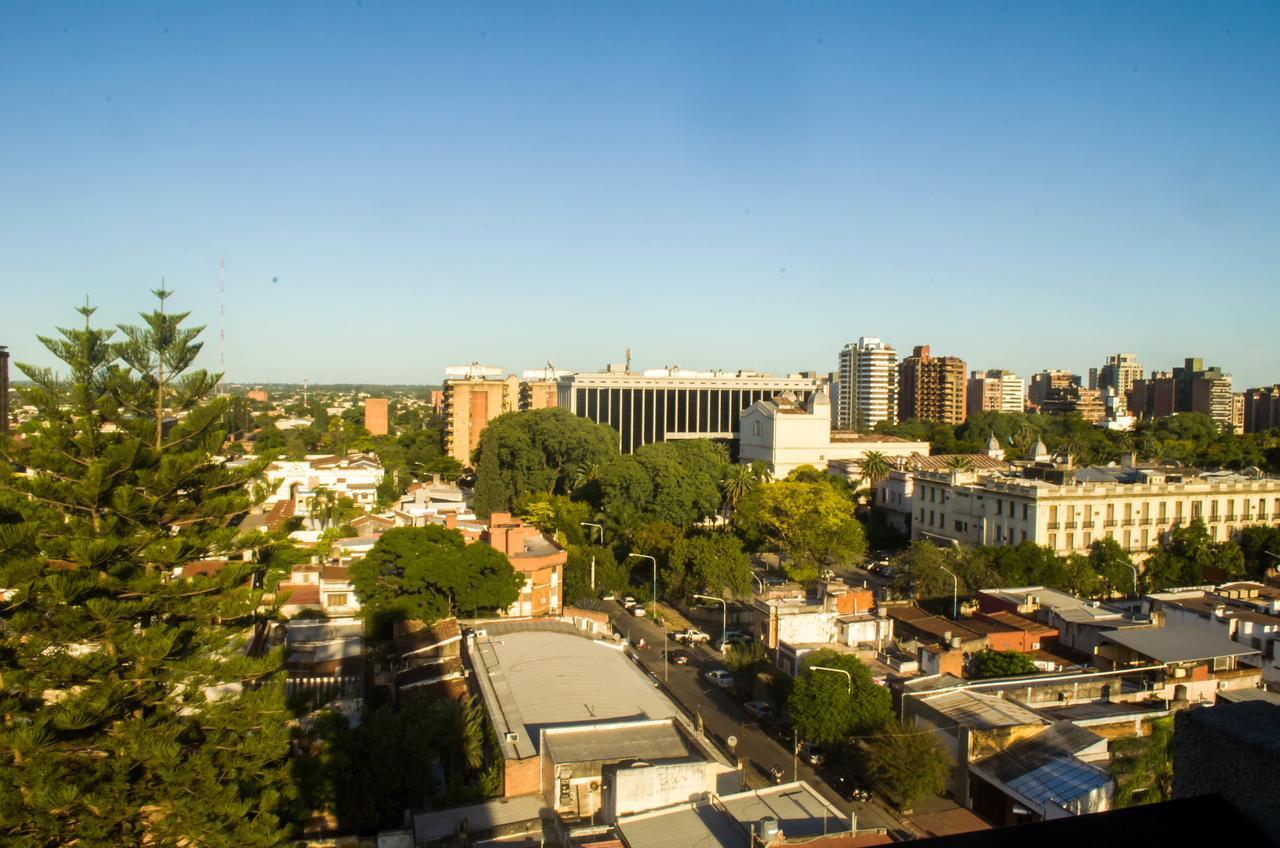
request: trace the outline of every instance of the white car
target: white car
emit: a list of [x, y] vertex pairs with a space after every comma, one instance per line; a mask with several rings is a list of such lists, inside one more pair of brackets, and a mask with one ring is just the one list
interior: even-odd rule
[[732, 673], [725, 669], [713, 669], [704, 673], [705, 678], [711, 683], [722, 688], [728, 688], [732, 686], [734, 681]]
[[627, 595], [622, 598], [621, 602], [625, 609], [630, 609], [638, 604], [636, 600], [633, 596]]
[[705, 632], [692, 627], [686, 630], [677, 632], [672, 636], [678, 641], [685, 642], [691, 644], [705, 642], [710, 642], [711, 636]]
[[637, 604], [631, 607], [631, 613], [636, 617], [646, 617], [646, 608], [642, 605]]

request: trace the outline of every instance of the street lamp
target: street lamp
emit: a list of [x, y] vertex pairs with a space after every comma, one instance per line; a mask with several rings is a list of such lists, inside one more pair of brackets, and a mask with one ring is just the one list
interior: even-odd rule
[[764, 583], [762, 579], [753, 572], [751, 574], [752, 579], [756, 581], [759, 585], [760, 589], [759, 590], [762, 595], [764, 592]]
[[725, 636], [727, 632], [727, 602], [722, 598], [712, 596], [697, 594], [692, 597], [715, 602], [722, 604], [722, 634], [721, 645], [723, 650]]
[[[629, 558], [636, 558], [647, 559], [651, 561], [653, 569], [653, 607], [656, 619], [658, 598], [657, 585], [657, 565], [656, 560], [653, 556], [634, 553], [628, 553]], [[663, 642], [664, 672], [664, 681], [668, 676], [668, 662], [667, 658], [668, 642], [666, 635], [665, 627], [662, 628]]]
[[[596, 588], [596, 559], [593, 551], [591, 562], [591, 571], [590, 584], [593, 594]], [[595, 528], [599, 531], [599, 545], [603, 547], [603, 528], [601, 525], [589, 522], [579, 522], [583, 526], [589, 526]]]
[[848, 680], [848, 694], [852, 695], [852, 680], [851, 675], [847, 670], [821, 666], [809, 666], [809, 671], [823, 671], [843, 674]]
[[953, 581], [953, 608], [952, 617], [954, 621], [958, 617], [957, 608], [958, 586], [958, 580], [955, 574], [944, 566], [940, 565], [938, 567], [952, 577]]
[[1122, 564], [1129, 568], [1133, 573], [1133, 582], [1135, 599], [1139, 597], [1138, 584], [1138, 571], [1135, 565], [1123, 561]]

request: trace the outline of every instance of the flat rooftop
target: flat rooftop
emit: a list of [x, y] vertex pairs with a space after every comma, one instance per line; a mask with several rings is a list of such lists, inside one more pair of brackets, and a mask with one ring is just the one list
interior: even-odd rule
[[850, 832], [850, 819], [819, 796], [807, 783], [799, 782], [743, 792], [719, 797], [718, 804], [698, 803], [624, 817], [619, 820], [618, 826], [628, 848], [678, 848], [749, 845], [751, 828], [764, 816], [776, 818], [780, 831], [789, 839], [805, 839]]
[[951, 720], [978, 730], [988, 730], [1005, 727], [1014, 727], [1026, 725], [1042, 725], [1048, 723], [1039, 714], [1016, 702], [993, 695], [962, 689], [929, 696], [922, 696], [921, 700]]
[[1101, 635], [1104, 640], [1129, 649], [1141, 655], [1162, 663], [1194, 662], [1223, 657], [1253, 655], [1259, 651], [1218, 635], [1191, 628], [1176, 627], [1129, 629], [1106, 632]]
[[677, 716], [677, 709], [613, 642], [586, 638], [567, 627], [529, 625], [524, 629], [486, 628], [487, 635], [473, 637], [467, 648], [485, 704], [507, 758], [520, 759], [537, 755], [541, 729], [577, 725], [593, 725], [616, 720], [662, 719]]
[[544, 740], [550, 757], [557, 764], [591, 763], [635, 759], [650, 761], [685, 759], [695, 753], [671, 720], [657, 722], [622, 723], [597, 727], [584, 727], [580, 729], [550, 729], [545, 732]]

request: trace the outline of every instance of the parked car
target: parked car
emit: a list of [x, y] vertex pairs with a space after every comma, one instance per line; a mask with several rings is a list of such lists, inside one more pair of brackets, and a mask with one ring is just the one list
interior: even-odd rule
[[750, 701], [743, 704], [743, 708], [746, 713], [757, 719], [764, 719], [771, 715], [772, 707], [768, 702], [760, 701]]
[[695, 628], [688, 628], [688, 629], [676, 632], [672, 634], [675, 640], [692, 644], [706, 642], [710, 641], [711, 637], [705, 632]]
[[637, 604], [630, 608], [632, 614], [636, 617], [646, 617], [646, 610], [644, 606], [645, 605]]
[[624, 608], [629, 609], [637, 605], [637, 600], [632, 596], [628, 595], [623, 597], [621, 601]]
[[704, 672], [704, 677], [711, 683], [722, 688], [728, 688], [732, 686], [734, 682], [733, 674], [725, 669], [713, 669]]
[[801, 745], [799, 754], [801, 759], [808, 764], [812, 766], [821, 766], [826, 760], [826, 754], [825, 749], [818, 745], [806, 742]]
[[669, 658], [672, 663], [678, 665], [687, 665], [690, 658], [689, 654], [685, 651], [677, 650], [669, 654]]

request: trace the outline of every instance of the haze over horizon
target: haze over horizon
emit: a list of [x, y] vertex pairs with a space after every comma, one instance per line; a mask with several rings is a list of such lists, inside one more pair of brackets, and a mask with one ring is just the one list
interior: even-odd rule
[[963, 357], [972, 369], [1087, 371], [1113, 352], [1134, 352], [1149, 373], [1197, 356], [1234, 374], [1236, 390], [1280, 381], [1280, 349], [1270, 329], [1280, 304], [1280, 7], [1275, 4], [778, 5], [726, 4], [379, 5], [357, 3], [208, 9], [145, 4], [68, 7], [13, 3], [0, 7], [0, 107], [13, 124], [0, 138], [0, 341], [17, 361], [53, 365], [35, 337], [79, 320], [72, 310], [89, 295], [101, 324], [134, 323], [163, 276], [176, 293], [170, 303], [207, 327], [202, 366], [218, 368], [218, 259], [226, 258], [226, 378], [232, 382], [439, 384], [445, 367], [478, 361], [517, 371], [544, 366], [596, 371], [634, 351], [633, 368], [833, 370], [840, 347], [862, 335]]

